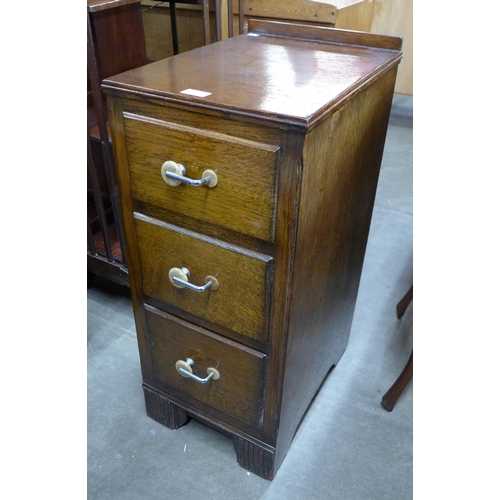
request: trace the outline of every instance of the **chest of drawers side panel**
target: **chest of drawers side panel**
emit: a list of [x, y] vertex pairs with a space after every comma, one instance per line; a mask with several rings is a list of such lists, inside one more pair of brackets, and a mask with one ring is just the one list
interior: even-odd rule
[[354, 97], [342, 108], [307, 135], [304, 147], [304, 165], [292, 283], [290, 313], [276, 461], [278, 467], [283, 459], [299, 423], [318, 389], [331, 368], [338, 363], [348, 343], [369, 230], [389, 116], [396, 73], [395, 68]]

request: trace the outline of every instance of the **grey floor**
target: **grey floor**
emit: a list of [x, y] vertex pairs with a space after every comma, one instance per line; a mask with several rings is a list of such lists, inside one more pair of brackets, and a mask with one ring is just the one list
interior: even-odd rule
[[231, 439], [194, 420], [176, 431], [172, 431], [146, 416], [141, 385], [141, 377], [132, 308], [127, 290], [98, 279], [88, 291], [88, 484], [88, 499], [139, 500], [179, 499], [281, 500], [332, 499], [403, 500], [413, 498], [413, 415], [412, 382], [408, 387], [391, 413], [383, 409], [379, 401], [405, 365], [412, 349], [413, 309], [411, 304], [402, 320], [396, 319], [395, 306], [411, 285], [413, 278], [413, 100], [409, 96], [395, 95], [368, 244], [349, 346], [339, 364], [330, 374], [309, 410], [275, 479], [270, 482], [246, 471], [237, 464]]

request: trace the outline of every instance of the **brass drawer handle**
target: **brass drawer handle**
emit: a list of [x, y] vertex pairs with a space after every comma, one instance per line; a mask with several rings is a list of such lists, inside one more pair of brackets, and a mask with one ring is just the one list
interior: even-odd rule
[[203, 379], [193, 374], [192, 366], [194, 366], [194, 361], [188, 357], [185, 361], [181, 360], [178, 360], [175, 365], [176, 369], [182, 376], [186, 378], [190, 378], [198, 382], [203, 384], [207, 383], [210, 379], [217, 380], [219, 379], [220, 375], [217, 369], [210, 367], [207, 370], [207, 377]]
[[176, 267], [170, 269], [169, 274], [169, 278], [171, 282], [175, 287], [180, 288], [188, 288], [194, 291], [199, 292], [203, 292], [209, 288], [214, 291], [219, 288], [219, 283], [215, 277], [211, 276], [206, 276], [205, 281], [205, 285], [201, 286], [197, 286], [192, 284], [188, 280], [190, 273], [187, 268], [174, 268]]
[[195, 187], [199, 187], [205, 185], [211, 188], [216, 186], [218, 182], [218, 178], [215, 172], [208, 169], [203, 172], [201, 180], [192, 179], [185, 177], [186, 171], [184, 166], [173, 161], [169, 160], [164, 163], [161, 168], [161, 173], [162, 177], [167, 184], [174, 187], [184, 183]]

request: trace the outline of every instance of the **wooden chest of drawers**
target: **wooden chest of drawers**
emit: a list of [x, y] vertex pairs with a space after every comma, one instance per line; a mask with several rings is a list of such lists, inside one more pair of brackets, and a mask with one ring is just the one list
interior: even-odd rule
[[307, 26], [255, 21], [249, 23], [249, 33], [145, 66], [105, 80], [125, 232], [127, 254], [148, 415], [171, 428], [179, 428], [192, 416], [232, 436], [240, 465], [271, 480], [283, 460], [303, 416], [326, 375], [337, 364], [347, 346], [366, 245], [398, 65], [401, 58], [401, 40], [397, 38]]

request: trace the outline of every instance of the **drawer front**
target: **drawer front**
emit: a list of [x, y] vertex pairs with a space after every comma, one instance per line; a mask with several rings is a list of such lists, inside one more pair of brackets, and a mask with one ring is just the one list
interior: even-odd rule
[[[218, 241], [136, 213], [136, 228], [144, 294], [172, 305], [206, 320], [260, 341], [266, 342], [268, 338], [270, 299], [273, 261], [271, 257], [224, 244]], [[169, 272], [173, 269], [189, 269], [188, 281], [196, 286], [203, 286], [209, 276], [215, 277], [218, 283], [217, 290], [209, 288], [200, 293], [189, 289], [176, 287], [170, 279]]]
[[[265, 355], [162, 312], [147, 305], [145, 310], [153, 373], [155, 379], [241, 421], [258, 428], [262, 428], [263, 412], [263, 398], [266, 363]], [[192, 360], [192, 374], [201, 379], [207, 378], [209, 369], [216, 368], [219, 377], [203, 383], [181, 375], [176, 367], [178, 361], [184, 361]]]
[[[124, 118], [132, 197], [185, 215], [269, 241], [274, 241], [275, 226], [277, 147], [234, 138], [218, 133], [213, 133], [125, 113]], [[183, 165], [186, 171], [184, 176], [193, 179], [201, 179], [205, 170], [213, 170], [217, 176], [217, 185], [213, 187], [195, 187], [184, 183], [174, 186], [168, 185], [162, 177], [161, 168], [166, 161], [172, 161]]]

